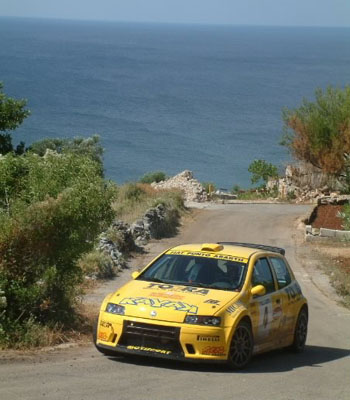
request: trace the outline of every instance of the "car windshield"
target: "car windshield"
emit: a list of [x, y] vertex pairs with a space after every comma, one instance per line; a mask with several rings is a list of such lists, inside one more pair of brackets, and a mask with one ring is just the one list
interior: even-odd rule
[[187, 285], [189, 286], [211, 288], [213, 289], [239, 291], [243, 284], [246, 270], [246, 264], [242, 262], [231, 261], [222, 259], [211, 258], [182, 255], [164, 254], [142, 273], [137, 279], [142, 280], [172, 284]]

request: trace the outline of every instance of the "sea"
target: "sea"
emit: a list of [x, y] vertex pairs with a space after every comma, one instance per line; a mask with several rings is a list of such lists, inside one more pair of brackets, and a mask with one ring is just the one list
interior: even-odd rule
[[187, 169], [193, 171], [195, 177], [202, 182], [212, 182], [219, 188], [230, 190], [235, 185], [250, 187], [249, 164], [256, 159], [263, 159], [276, 165], [282, 170], [292, 159], [286, 148], [280, 145], [283, 128], [282, 109], [299, 107], [304, 97], [313, 101], [316, 87], [324, 89], [329, 85], [340, 87], [350, 83], [350, 28], [226, 26], [105, 22], [41, 19], [25, 19], [0, 17], [0, 79], [4, 84], [5, 93], [13, 97], [27, 99], [31, 115], [13, 134], [13, 142], [25, 141], [27, 145], [44, 138], [100, 135], [104, 150], [105, 176], [119, 183], [138, 180], [145, 173], [160, 170], [171, 176]]

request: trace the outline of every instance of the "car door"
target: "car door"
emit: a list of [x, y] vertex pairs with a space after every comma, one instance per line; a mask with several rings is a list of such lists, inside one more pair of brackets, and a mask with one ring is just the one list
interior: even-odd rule
[[255, 263], [253, 270], [251, 281], [251, 286], [262, 285], [265, 287], [266, 291], [265, 295], [261, 296], [253, 296], [250, 303], [251, 314], [254, 315], [253, 320], [253, 329], [255, 345], [261, 350], [271, 346], [276, 339], [276, 336], [280, 323], [281, 314], [274, 314], [274, 310], [280, 306], [280, 297], [278, 293], [276, 293], [276, 283], [269, 263], [267, 257], [260, 257]]
[[292, 302], [290, 300], [291, 296], [293, 279], [286, 263], [282, 258], [278, 257], [268, 257], [276, 277], [277, 283], [277, 292], [279, 295], [280, 300], [281, 298], [280, 307], [282, 312], [282, 316], [280, 319], [280, 324], [279, 328], [280, 336], [282, 340], [288, 336], [293, 330], [294, 319], [294, 310], [292, 306]]

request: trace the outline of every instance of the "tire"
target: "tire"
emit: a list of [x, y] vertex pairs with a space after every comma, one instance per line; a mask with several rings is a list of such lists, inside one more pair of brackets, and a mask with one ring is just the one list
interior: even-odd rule
[[304, 350], [307, 336], [308, 316], [308, 314], [306, 308], [303, 308], [300, 312], [298, 316], [294, 332], [294, 337], [293, 342], [290, 348], [293, 352], [300, 353]]
[[250, 324], [246, 321], [241, 321], [238, 325], [234, 333], [231, 341], [228, 362], [228, 366], [232, 369], [241, 369], [245, 367], [250, 361], [252, 357], [254, 344], [253, 337]]
[[101, 353], [107, 356], [116, 356], [116, 353], [111, 350], [106, 349], [102, 348], [97, 345], [97, 334], [98, 316], [93, 326], [93, 342], [97, 350]]

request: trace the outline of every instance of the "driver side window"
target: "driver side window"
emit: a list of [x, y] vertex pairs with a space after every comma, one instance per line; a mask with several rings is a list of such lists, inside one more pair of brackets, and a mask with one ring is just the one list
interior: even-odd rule
[[266, 293], [270, 293], [274, 291], [275, 291], [275, 286], [273, 276], [268, 262], [266, 258], [262, 258], [256, 261], [253, 271], [252, 281], [252, 285], [253, 287], [257, 285], [262, 285], [266, 288]]

